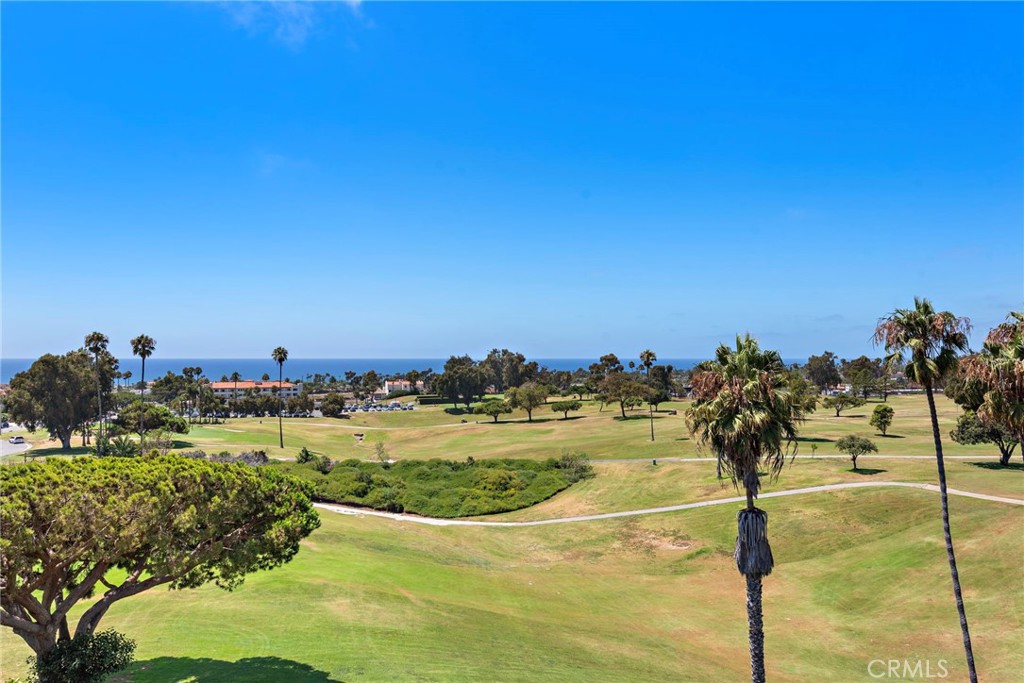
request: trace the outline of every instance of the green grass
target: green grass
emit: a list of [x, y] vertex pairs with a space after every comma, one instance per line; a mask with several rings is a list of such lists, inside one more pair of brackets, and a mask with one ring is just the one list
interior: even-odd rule
[[[567, 421], [543, 406], [535, 411], [532, 424], [521, 411], [494, 425], [486, 416], [449, 414], [450, 406], [430, 406], [404, 412], [360, 414], [350, 418], [288, 418], [284, 420], [285, 449], [279, 448], [277, 419], [234, 419], [218, 425], [193, 425], [189, 434], [177, 437], [181, 449], [202, 448], [208, 452], [264, 449], [271, 457], [294, 458], [302, 446], [339, 461], [348, 458], [371, 459], [376, 442], [385, 442], [393, 459], [536, 458], [557, 457], [563, 449], [583, 450], [593, 459], [690, 457], [702, 455], [687, 433], [684, 416], [686, 402], [663, 403], [655, 418], [656, 442], [650, 442], [647, 414], [640, 410], [630, 412], [624, 421], [615, 405], [601, 410], [594, 401], [586, 401], [580, 413]], [[812, 443], [818, 446], [817, 454], [835, 454], [834, 442], [850, 433], [874, 439], [882, 454], [930, 454], [934, 453], [926, 402], [923, 396], [893, 396], [888, 401], [895, 410], [895, 419], [887, 437], [878, 436], [868, 422], [875, 400], [836, 419], [830, 411], [819, 410], [800, 426], [799, 453], [810, 456]], [[963, 446], [952, 442], [948, 435], [961, 411], [957, 405], [940, 395], [936, 398], [946, 454], [996, 456], [993, 445]], [[53, 447], [38, 433], [26, 438], [42, 447]], [[668, 409], [677, 409], [677, 415], [668, 415]], [[362, 442], [355, 437], [356, 433], [365, 434]]]
[[[529, 508], [501, 515], [500, 519], [523, 521], [665, 506], [736, 496], [739, 492], [728, 479], [717, 480], [714, 462], [667, 462], [654, 466], [648, 461], [627, 463], [594, 463], [595, 477], [578, 483], [556, 497]], [[787, 463], [776, 481], [765, 480], [763, 492], [847, 482], [888, 481], [937, 483], [936, 467], [933, 459], [914, 460], [861, 457], [859, 473], [852, 471], [849, 459], [797, 459]], [[1024, 468], [1018, 463], [1002, 469], [996, 461], [980, 459], [976, 460], [948, 460], [946, 467], [949, 487], [979, 493], [1019, 499], [1024, 499]], [[962, 498], [954, 498], [951, 504], [956, 506]]]
[[[336, 459], [372, 457], [375, 442], [385, 442], [392, 457], [400, 459], [463, 459], [471, 454], [474, 458], [549, 458], [567, 448], [584, 451], [593, 459], [691, 457], [702, 454], [687, 433], [684, 417], [685, 402], [664, 403], [655, 418], [656, 442], [649, 441], [650, 426], [645, 412], [637, 410], [623, 420], [614, 405], [601, 411], [596, 403], [588, 400], [576, 418], [565, 421], [549, 410], [537, 409], [533, 423], [526, 422], [525, 414], [517, 413], [494, 425], [484, 416], [447, 414], [444, 406], [426, 407], [410, 412], [369, 414], [347, 419], [285, 419], [284, 424], [286, 449], [278, 448], [277, 420], [236, 419], [222, 425], [196, 425], [182, 440], [209, 451], [263, 448], [273, 457], [294, 457], [302, 445]], [[848, 433], [872, 437], [883, 454], [933, 454], [926, 400], [920, 396], [890, 397], [896, 415], [888, 437], [878, 436], [868, 422], [874, 401], [839, 418], [821, 409], [800, 426], [800, 453], [810, 456], [812, 443], [818, 446], [817, 454], [835, 454], [834, 442]], [[996, 455], [994, 445], [960, 446], [947, 437], [961, 411], [953, 402], [939, 395], [937, 403], [946, 452], [951, 455]], [[361, 442], [353, 435], [357, 433], [365, 434]], [[668, 415], [668, 409], [677, 409], [677, 415]]]
[[[328, 514], [293, 562], [279, 570], [252, 576], [240, 590], [155, 591], [115, 604], [103, 624], [129, 633], [138, 641], [138, 663], [128, 680], [138, 683], [177, 681], [445, 681], [741, 681], [748, 675], [743, 584], [730, 558], [736, 518], [734, 505], [632, 519], [527, 528], [442, 528]], [[952, 601], [935, 494], [909, 490], [860, 490], [762, 501], [772, 518], [771, 536], [777, 562], [775, 573], [764, 581], [768, 673], [771, 681], [866, 681], [866, 663], [875, 658], [947, 659], [951, 681], [965, 678], [955, 607]], [[1014, 681], [1024, 664], [1018, 638], [1024, 625], [1024, 598], [1020, 589], [1019, 563], [1024, 551], [1024, 509], [980, 501], [956, 499], [952, 520], [979, 670], [987, 681]], [[26, 651], [5, 628], [0, 638], [5, 664], [20, 661]]]

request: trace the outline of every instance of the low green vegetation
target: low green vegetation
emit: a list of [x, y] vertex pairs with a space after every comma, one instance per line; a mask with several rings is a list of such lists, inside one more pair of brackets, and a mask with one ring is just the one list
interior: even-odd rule
[[389, 463], [386, 456], [375, 461], [350, 459], [334, 463], [307, 451], [295, 462], [274, 461], [273, 467], [313, 484], [316, 497], [322, 501], [359, 505], [381, 510], [448, 518], [508, 512], [530, 506], [549, 498], [577, 481], [594, 475], [585, 454], [567, 453], [556, 459], [536, 460], [518, 459], [464, 460], [412, 460]]

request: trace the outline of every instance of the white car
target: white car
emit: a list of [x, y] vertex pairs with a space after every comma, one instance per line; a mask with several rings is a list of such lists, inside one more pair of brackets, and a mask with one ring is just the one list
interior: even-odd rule
[[13, 444], [21, 444], [25, 443], [24, 436], [19, 435], [9, 437], [9, 442]]

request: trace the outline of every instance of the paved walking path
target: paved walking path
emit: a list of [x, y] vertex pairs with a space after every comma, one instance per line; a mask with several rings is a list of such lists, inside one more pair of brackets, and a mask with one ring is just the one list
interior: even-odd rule
[[[695, 502], [671, 506], [533, 521], [513, 522], [499, 522], [433, 518], [386, 512], [340, 505], [316, 503], [316, 507], [333, 512], [347, 515], [380, 517], [400, 521], [439, 526], [521, 527], [581, 522], [671, 512], [726, 504], [745, 503], [745, 496]], [[832, 484], [760, 494], [761, 499], [856, 488], [881, 487], [903, 487], [938, 492], [940, 487], [932, 484], [884, 481], [880, 482], [859, 482]], [[1024, 500], [976, 493], [949, 488], [948, 494], [1007, 504], [1024, 506]]]
[[[935, 455], [914, 455], [868, 454], [859, 456], [859, 459], [899, 459], [922, 460], [935, 460]], [[657, 462], [714, 462], [718, 459], [712, 457], [695, 457], [656, 457]], [[850, 460], [850, 456], [842, 454], [825, 454], [821, 455], [796, 455], [786, 456], [787, 461], [792, 458], [801, 459], [835, 459]], [[612, 459], [592, 458], [590, 463], [619, 463], [646, 462], [651, 459], [646, 456], [639, 458], [620, 458]], [[975, 455], [944, 455], [944, 460], [976, 460], [988, 458], [998, 458], [997, 454], [977, 454]]]

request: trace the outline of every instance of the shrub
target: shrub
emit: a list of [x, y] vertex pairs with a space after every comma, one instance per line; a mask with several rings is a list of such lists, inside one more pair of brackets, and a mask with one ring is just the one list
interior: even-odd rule
[[47, 683], [97, 683], [105, 679], [107, 675], [126, 669], [134, 660], [135, 642], [120, 633], [112, 630], [108, 630], [94, 634], [80, 634], [69, 640], [58, 643], [51, 651], [34, 660], [34, 672], [36, 680]]
[[310, 462], [313, 460], [314, 456], [310, 450], [306, 447], [303, 447], [297, 455], [296, 462], [302, 464]]
[[583, 452], [565, 450], [562, 454], [557, 462], [557, 466], [565, 475], [569, 483], [575, 483], [583, 479], [591, 478], [595, 475], [587, 454]]
[[361, 505], [394, 512], [408, 512], [437, 517], [455, 517], [498, 513], [528, 507], [548, 498], [581, 479], [594, 476], [586, 454], [566, 451], [560, 458], [544, 460], [509, 459], [465, 460], [400, 460], [385, 467], [384, 462], [349, 459], [337, 462], [326, 473], [317, 467], [319, 456], [307, 463], [271, 461], [270, 465], [313, 484], [317, 499], [330, 502]]
[[105, 448], [106, 455], [114, 457], [137, 457], [140, 453], [140, 447], [138, 443], [126, 436], [119, 436], [109, 441]]

